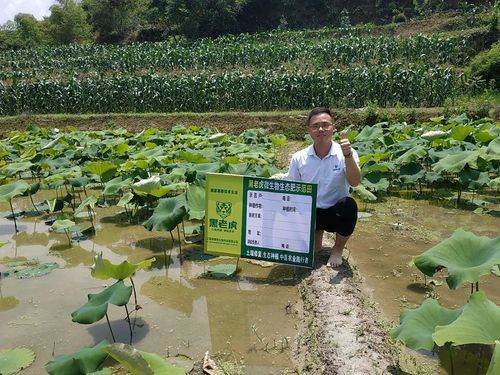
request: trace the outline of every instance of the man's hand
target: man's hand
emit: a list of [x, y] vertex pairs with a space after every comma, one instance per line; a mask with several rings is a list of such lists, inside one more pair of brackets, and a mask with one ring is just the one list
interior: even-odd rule
[[351, 145], [349, 140], [348, 140], [346, 131], [344, 130], [342, 130], [339, 135], [340, 139], [340, 144], [344, 157], [348, 158], [352, 157]]

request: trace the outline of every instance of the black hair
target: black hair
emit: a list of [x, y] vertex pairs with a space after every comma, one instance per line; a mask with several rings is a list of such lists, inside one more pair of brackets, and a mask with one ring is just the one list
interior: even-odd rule
[[316, 115], [325, 113], [332, 117], [332, 115], [330, 109], [326, 107], [314, 107], [310, 112], [307, 119], [306, 124], [308, 126], [310, 125], [310, 121], [313, 116], [317, 116]]

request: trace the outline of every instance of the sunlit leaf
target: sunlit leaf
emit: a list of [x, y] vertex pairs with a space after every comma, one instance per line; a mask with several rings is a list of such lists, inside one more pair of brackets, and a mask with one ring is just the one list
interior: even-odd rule
[[9, 375], [14, 374], [23, 369], [25, 369], [31, 365], [35, 358], [35, 353], [30, 349], [22, 347], [11, 349], [6, 349], [0, 350], [0, 374], [5, 375]]
[[154, 230], [161, 231], [172, 231], [180, 223], [181, 223], [187, 211], [186, 207], [187, 205], [185, 193], [171, 198], [160, 199], [157, 206], [154, 210], [152, 216], [145, 222], [143, 224], [146, 229], [150, 231]]
[[199, 185], [189, 184], [186, 192], [186, 196], [188, 213], [188, 219], [191, 220], [195, 219], [202, 220], [205, 216], [205, 189]]
[[30, 188], [29, 184], [22, 180], [18, 180], [18, 181], [3, 185], [0, 186], [0, 202], [10, 202], [14, 197], [22, 195], [25, 192]]
[[102, 258], [102, 254], [99, 254], [95, 257], [93, 266], [91, 268], [91, 275], [96, 278], [101, 279], [107, 279], [112, 278], [116, 280], [123, 280], [130, 277], [134, 275], [137, 270], [150, 268], [152, 263], [156, 260], [154, 257], [135, 264], [131, 263], [126, 260], [121, 263], [117, 265], [112, 264], [109, 260]]
[[500, 236], [493, 239], [487, 237], [474, 235], [473, 233], [459, 229], [450, 237], [418, 256], [412, 258], [412, 262], [423, 273], [428, 276], [432, 276], [441, 268], [446, 267], [448, 274], [446, 281], [451, 289], [455, 289], [464, 282], [474, 283], [478, 281], [481, 276], [489, 274], [494, 266], [500, 263]]
[[433, 338], [437, 345], [441, 346], [448, 342], [454, 345], [477, 344], [495, 344], [495, 341], [500, 341], [500, 312], [500, 308], [486, 297], [483, 291], [473, 293], [470, 297], [469, 302], [464, 306], [462, 314], [452, 323], [447, 325], [437, 326]]
[[211, 277], [220, 279], [224, 278], [228, 278], [232, 276], [236, 273], [237, 269], [236, 265], [230, 264], [217, 264], [219, 265], [210, 266], [207, 270], [207, 274]]
[[65, 354], [56, 356], [53, 360], [46, 364], [45, 369], [46, 372], [51, 375], [85, 375], [97, 371], [108, 355], [108, 354], [102, 350], [110, 344], [107, 340], [100, 341], [100, 343], [93, 347], [86, 347], [75, 353], [68, 355]]
[[428, 298], [417, 309], [403, 309], [400, 314], [400, 325], [391, 331], [391, 338], [404, 342], [406, 346], [412, 349], [425, 349], [430, 351], [434, 348], [435, 344], [432, 336], [435, 331], [436, 326], [442, 326], [450, 324], [458, 318], [462, 312], [462, 309], [451, 310], [441, 306], [438, 301], [432, 298]]

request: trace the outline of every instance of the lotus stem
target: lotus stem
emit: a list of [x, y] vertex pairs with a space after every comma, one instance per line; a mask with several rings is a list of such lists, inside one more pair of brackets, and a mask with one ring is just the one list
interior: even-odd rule
[[32, 197], [32, 195], [30, 192], [29, 196], [32, 204], [34, 208], [37, 213], [40, 213], [35, 204]]
[[475, 284], [471, 283], [471, 294], [475, 293], [474, 292], [474, 285]]
[[106, 316], [107, 323], [111, 333], [114, 344], [115, 342], [116, 344], [116, 340], [113, 332], [111, 326], [107, 312], [106, 312], [105, 316]]
[[173, 249], [174, 245], [174, 239], [172, 231], [169, 231], [169, 232], [171, 236], [172, 242], [171, 251]]
[[18, 230], [15, 216], [12, 204], [12, 200], [9, 200], [10, 208], [11, 208], [12, 216], [14, 221], [15, 229], [15, 230], [16, 235], [19, 231]]
[[454, 375], [454, 369], [453, 358], [452, 347], [451, 343], [449, 347], [450, 363], [451, 375]]
[[182, 243], [181, 239], [179, 226], [177, 225], [176, 227], [177, 229], [179, 245], [180, 259], [181, 264], [182, 262], [182, 250], [181, 241]]
[[476, 292], [479, 291], [479, 281], [477, 281], [476, 284]]
[[130, 320], [129, 313], [128, 309], [126, 304], [124, 305], [126, 312], [126, 319], [128, 323], [130, 334], [130, 339], [129, 344], [132, 345], [133, 335], [133, 333]]
[[238, 270], [238, 267], [240, 259], [240, 257], [238, 257], [237, 260], [236, 264], [236, 268], [235, 275]]
[[135, 285], [133, 281], [132, 277], [130, 277], [130, 280], [133, 287], [134, 297], [136, 307], [138, 305], [137, 298], [136, 290]]

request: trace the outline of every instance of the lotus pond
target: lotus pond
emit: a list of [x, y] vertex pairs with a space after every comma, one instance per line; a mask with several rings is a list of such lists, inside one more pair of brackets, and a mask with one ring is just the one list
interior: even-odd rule
[[[268, 177], [278, 171], [274, 151], [286, 142], [282, 136], [269, 136], [262, 130], [250, 129], [238, 136], [217, 133], [205, 128], [177, 126], [168, 132], [152, 129], [136, 134], [121, 130], [83, 132], [70, 128], [64, 132], [31, 126], [26, 132], [13, 132], [0, 142], [1, 169], [0, 209], [6, 212], [0, 220], [0, 333], [8, 348], [27, 346], [37, 354], [29, 373], [43, 373], [44, 365], [58, 355], [72, 353], [105, 340], [128, 343], [165, 358], [182, 355], [199, 361], [207, 350], [219, 356], [234, 374], [282, 374], [291, 370], [291, 341], [297, 333], [293, 307], [298, 298], [296, 270], [292, 267], [252, 263], [206, 256], [200, 243], [204, 213], [204, 177], [209, 171]], [[443, 284], [447, 272], [429, 272], [430, 280], [408, 263], [417, 255], [451, 236], [458, 227], [490, 239], [498, 235], [498, 202], [500, 126], [488, 119], [472, 122], [461, 116], [451, 119], [437, 118], [426, 124], [380, 124], [347, 134], [360, 152], [364, 184], [354, 192], [364, 212], [348, 249], [389, 320], [396, 322], [401, 307], [416, 308], [425, 297], [439, 298], [442, 305], [452, 308], [466, 304], [471, 284], [449, 292]], [[436, 200], [446, 205], [470, 202], [475, 212], [429, 205], [427, 201], [402, 200], [390, 196], [396, 194]], [[497, 276], [483, 276], [480, 284], [490, 301], [499, 304], [500, 298]], [[498, 273], [499, 258], [493, 254], [489, 271]], [[230, 275], [238, 268], [239, 272], [233, 278], [219, 279], [220, 273]], [[475, 366], [485, 373], [489, 360], [485, 353], [484, 365]], [[222, 271], [213, 272], [217, 264], [226, 264]]]

